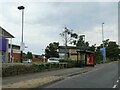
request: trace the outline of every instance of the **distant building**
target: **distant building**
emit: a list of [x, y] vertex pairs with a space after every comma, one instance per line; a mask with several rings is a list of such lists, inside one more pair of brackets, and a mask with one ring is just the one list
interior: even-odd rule
[[78, 66], [83, 65], [81, 64], [86, 65], [90, 65], [94, 66], [95, 65], [94, 56], [94, 52], [88, 50], [88, 47], [81, 47], [71, 46], [67, 46], [67, 50], [64, 49], [66, 49], [65, 46], [59, 46], [59, 58], [65, 58], [65, 54], [67, 51], [67, 57], [70, 59], [79, 61], [78, 62]]
[[67, 50], [65, 46], [59, 46], [59, 57], [61, 58], [65, 58], [65, 53], [67, 53], [67, 56], [69, 59], [76, 60], [79, 58], [77, 57], [81, 57], [79, 56], [77, 51], [82, 50], [87, 50], [89, 48], [85, 47], [81, 47], [71, 46], [67, 46]]
[[8, 48], [8, 60], [10, 63], [10, 53], [11, 51], [12, 58], [12, 62], [15, 62], [20, 61], [21, 55], [20, 47], [21, 46], [12, 44], [12, 53], [11, 50], [11, 45], [9, 43]]
[[42, 55], [32, 54], [33, 58], [43, 58], [43, 56]]
[[46, 59], [44, 55], [40, 55], [34, 54], [33, 55], [32, 61], [35, 62], [47, 62], [47, 57]]
[[3, 62], [7, 62], [8, 60], [8, 45], [9, 39], [11, 39], [15, 37], [12, 35], [4, 29], [1, 27], [0, 28], [0, 58], [1, 56], [0, 61]]
[[74, 60], [77, 60], [77, 51], [80, 49], [75, 46], [67, 46], [67, 50], [66, 51], [65, 46], [59, 46], [59, 57], [61, 58], [65, 58], [65, 53], [67, 53], [67, 57]]

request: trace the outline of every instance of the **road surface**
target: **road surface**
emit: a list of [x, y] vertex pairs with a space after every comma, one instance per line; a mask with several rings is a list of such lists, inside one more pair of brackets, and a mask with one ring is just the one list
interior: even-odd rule
[[118, 88], [118, 85], [120, 77], [119, 78], [118, 71], [118, 62], [111, 62], [113, 63], [109, 63], [100, 65], [97, 66], [96, 64], [95, 68], [92, 69], [88, 72], [81, 74], [67, 77], [63, 80], [55, 83], [44, 86], [43, 88]]

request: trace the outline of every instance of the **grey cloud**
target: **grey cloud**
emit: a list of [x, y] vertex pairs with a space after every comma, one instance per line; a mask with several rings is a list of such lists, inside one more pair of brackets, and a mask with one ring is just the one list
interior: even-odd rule
[[[110, 28], [108, 27], [113, 25], [117, 27], [117, 3], [109, 3], [111, 2], [106, 3], [90, 2], [85, 3], [81, 2], [60, 2], [44, 3], [36, 2], [38, 3], [33, 2], [30, 3], [26, 3], [22, 4], [25, 6], [25, 21], [24, 26], [25, 39], [28, 44], [29, 50], [31, 47], [31, 50], [35, 52], [35, 51], [38, 52], [37, 49], [34, 49], [31, 44], [31, 39], [36, 38], [40, 39], [39, 40], [38, 42], [34, 40], [34, 42], [33, 46], [36, 46], [36, 48], [41, 48], [47, 46], [48, 42], [57, 41], [61, 41], [59, 37], [60, 37], [59, 34], [63, 30], [65, 25], [69, 28], [80, 34], [87, 33], [88, 37], [91, 37], [91, 39], [88, 38], [88, 40], [92, 41], [92, 43], [97, 41], [101, 38], [96, 38], [99, 39], [95, 41], [95, 38], [93, 42], [92, 39], [94, 34], [95, 36], [95, 32], [94, 27], [97, 27], [98, 31], [100, 29], [101, 31], [101, 23], [104, 22], [105, 22], [105, 28], [107, 25], [108, 29]], [[5, 26], [12, 32], [17, 35], [22, 31], [18, 31], [18, 34], [14, 33], [14, 30], [11, 29], [15, 26], [16, 28], [14, 28], [19, 30], [22, 29], [17, 27], [20, 27], [21, 25], [21, 13], [17, 8], [20, 4], [13, 2], [15, 3], [10, 2], [12, 3], [5, 3], [4, 8], [3, 6], [3, 11], [2, 15], [4, 19], [5, 18], [6, 25]], [[19, 37], [17, 36], [14, 41], [18, 42]], [[115, 37], [117, 36], [113, 36], [111, 37]], [[96, 34], [99, 35], [100, 37], [100, 34]], [[110, 30], [113, 31], [115, 30]], [[92, 38], [91, 36], [92, 34]]]
[[[99, 3], [62, 3], [58, 4], [60, 3], [56, 3], [50, 4], [52, 3], [47, 3], [49, 7], [47, 9], [49, 8], [49, 9], [48, 13], [46, 9], [45, 8], [46, 13], [42, 14], [43, 13], [39, 13], [40, 10], [36, 10], [38, 11], [38, 14], [33, 16], [37, 18], [34, 18], [33, 22], [31, 21], [27, 23], [35, 24], [39, 24], [38, 23], [42, 25], [49, 26], [60, 25], [65, 24], [69, 26], [71, 26], [76, 29], [79, 29], [75, 27], [83, 27], [88, 26], [88, 27], [96, 25], [99, 23], [101, 23], [103, 21], [110, 21], [110, 18], [113, 17], [113, 22], [115, 22], [117, 12], [115, 10], [118, 8], [114, 6], [116, 5], [114, 4], [113, 3], [114, 7], [108, 6], [108, 8], [102, 9], [101, 8], [101, 4]], [[44, 17], [39, 17], [41, 16], [40, 14], [44, 15], [42, 16]], [[44, 10], [44, 8], [42, 9]], [[54, 6], [51, 6], [52, 5]]]

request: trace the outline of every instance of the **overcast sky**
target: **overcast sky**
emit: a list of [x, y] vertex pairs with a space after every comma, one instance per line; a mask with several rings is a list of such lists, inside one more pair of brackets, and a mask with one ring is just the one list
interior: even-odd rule
[[[76, 33], [80, 35], [84, 34], [85, 36], [85, 40], [89, 42], [91, 46], [93, 43], [98, 45], [102, 43], [102, 24], [104, 21], [104, 39], [111, 39], [109, 40], [118, 42], [118, 3], [116, 2], [92, 2], [94, 1], [88, 2], [68, 2], [70, 1], [64, 2], [42, 2], [37, 0], [33, 1], [25, 2], [18, 2], [14, 0], [4, 0], [6, 1], [0, 3], [1, 8], [0, 11], [0, 26], [2, 27], [16, 37], [13, 40], [13, 44], [15, 44], [20, 45], [21, 39], [21, 16], [22, 12], [16, 8], [19, 7], [17, 6], [23, 5], [25, 6], [24, 15], [24, 41], [27, 47], [29, 48], [25, 49], [25, 52], [30, 51], [34, 53], [35, 54], [41, 54], [48, 44], [55, 41], [56, 42], [60, 42], [60, 45], [63, 45], [63, 38], [61, 38], [59, 34], [63, 31], [66, 25], [69, 29], [73, 29]], [[103, 0], [98, 0], [101, 1]], [[108, 1], [110, 0], [105, 0]]]

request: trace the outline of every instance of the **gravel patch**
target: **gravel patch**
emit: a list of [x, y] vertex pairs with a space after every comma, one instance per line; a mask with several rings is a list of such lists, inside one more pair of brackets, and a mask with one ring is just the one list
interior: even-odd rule
[[45, 77], [39, 78], [28, 80], [22, 81], [15, 83], [11, 83], [3, 85], [2, 84], [2, 88], [34, 88], [42, 86], [46, 84], [48, 84], [55, 81], [61, 80], [63, 78], [60, 76], [47, 76]]

